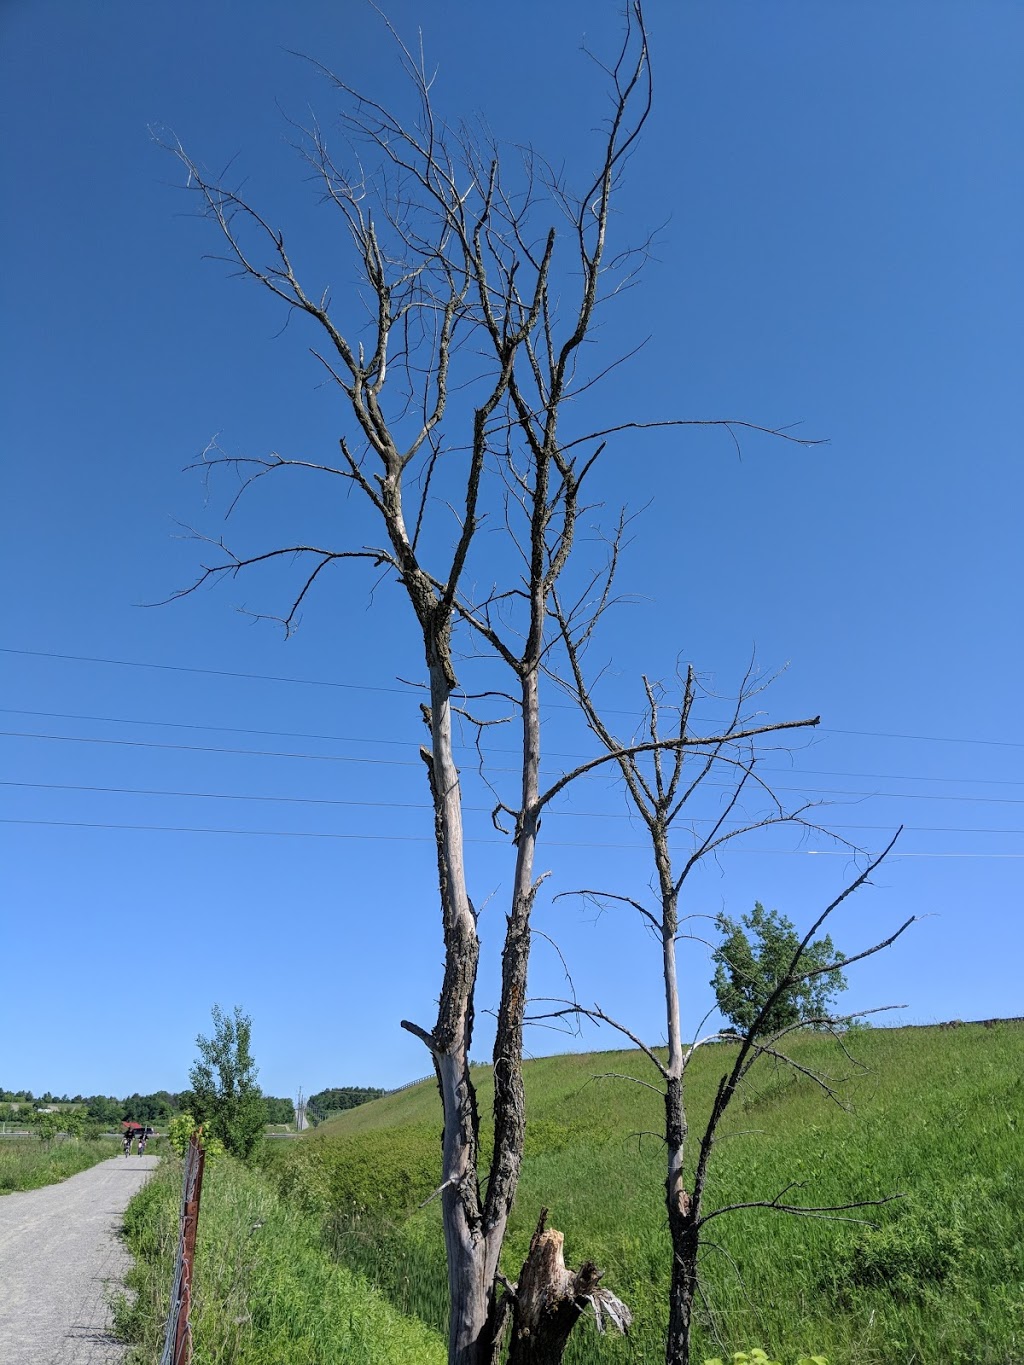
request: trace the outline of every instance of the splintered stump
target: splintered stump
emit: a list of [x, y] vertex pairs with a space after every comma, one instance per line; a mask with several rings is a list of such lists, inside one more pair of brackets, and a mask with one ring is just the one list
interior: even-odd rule
[[606, 1318], [621, 1332], [625, 1332], [632, 1321], [630, 1311], [615, 1295], [598, 1285], [603, 1273], [593, 1262], [586, 1262], [576, 1271], [567, 1268], [563, 1258], [564, 1235], [560, 1231], [544, 1228], [547, 1212], [543, 1209], [514, 1293], [511, 1338], [507, 1365], [556, 1365], [561, 1362], [570, 1332], [587, 1306], [593, 1308], [598, 1329], [603, 1331]]

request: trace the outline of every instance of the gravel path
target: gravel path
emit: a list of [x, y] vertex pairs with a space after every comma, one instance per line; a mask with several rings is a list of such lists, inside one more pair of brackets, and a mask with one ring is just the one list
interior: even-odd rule
[[54, 1186], [0, 1196], [0, 1360], [5, 1365], [117, 1365], [125, 1351], [109, 1333], [108, 1287], [120, 1285], [131, 1259], [117, 1234], [124, 1208], [158, 1163], [157, 1156], [111, 1158]]

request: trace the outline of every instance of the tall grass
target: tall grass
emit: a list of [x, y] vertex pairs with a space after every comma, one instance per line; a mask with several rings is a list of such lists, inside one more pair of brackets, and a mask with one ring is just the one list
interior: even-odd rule
[[[259, 1172], [250, 1171], [229, 1157], [209, 1162], [204, 1178], [198, 1234], [192, 1321], [196, 1365], [384, 1365], [443, 1365], [444, 1343], [420, 1321], [404, 1318], [381, 1296], [322, 1250], [318, 1220], [286, 1204]], [[159, 1358], [178, 1234], [181, 1163], [168, 1157], [149, 1184], [131, 1201], [124, 1222], [129, 1245], [136, 1259], [127, 1282], [133, 1296], [117, 1303], [115, 1317], [119, 1333], [132, 1344], [132, 1365], [151, 1365]]]
[[75, 1138], [45, 1142], [36, 1137], [0, 1140], [0, 1194], [35, 1189], [62, 1181], [73, 1175], [117, 1154], [119, 1144], [111, 1139], [81, 1139]]
[[[1024, 1028], [1008, 1023], [989, 1028], [866, 1031], [853, 1045], [866, 1070], [852, 1069], [830, 1041], [809, 1033], [794, 1042], [801, 1063], [853, 1073], [844, 1090], [849, 1110], [828, 1102], [812, 1084], [765, 1062], [733, 1112], [716, 1151], [708, 1206], [772, 1197], [793, 1181], [787, 1200], [819, 1205], [901, 1193], [906, 1197], [863, 1213], [877, 1228], [750, 1209], [708, 1224], [696, 1360], [760, 1344], [782, 1359], [822, 1352], [836, 1365], [1017, 1365], [1024, 1360], [1024, 1066]], [[565, 1231], [568, 1262], [593, 1258], [636, 1314], [630, 1339], [599, 1338], [591, 1327], [576, 1330], [567, 1359], [577, 1365], [662, 1359], [669, 1250], [663, 1204], [663, 1155], [656, 1137], [663, 1120], [657, 1095], [608, 1073], [651, 1079], [639, 1053], [544, 1058], [526, 1066], [529, 1141], [503, 1267], [515, 1279], [541, 1204], [551, 1206], [551, 1223]], [[369, 1279], [400, 1309], [443, 1331], [447, 1309], [438, 1201], [418, 1208], [437, 1183], [439, 1104], [434, 1086], [424, 1085], [354, 1110], [274, 1156], [271, 1171], [287, 1199], [326, 1221], [337, 1258]], [[708, 1049], [691, 1070], [687, 1093], [692, 1125], [697, 1130], [730, 1056], [726, 1047]], [[482, 1113], [490, 1106], [489, 1073], [477, 1071]]]

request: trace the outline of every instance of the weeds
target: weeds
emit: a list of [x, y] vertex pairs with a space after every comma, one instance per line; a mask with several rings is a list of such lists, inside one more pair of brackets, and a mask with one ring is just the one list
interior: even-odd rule
[[[418, 1321], [406, 1319], [352, 1271], [332, 1260], [321, 1247], [318, 1221], [287, 1205], [263, 1176], [225, 1156], [207, 1165], [199, 1224], [192, 1319], [195, 1365], [335, 1365], [342, 1359], [349, 1365], [443, 1365], [445, 1345]], [[132, 1343], [132, 1365], [149, 1365], [159, 1354], [176, 1247], [181, 1165], [170, 1158], [128, 1207], [124, 1228], [136, 1262], [127, 1282], [135, 1298], [124, 1298], [115, 1305], [115, 1324], [121, 1336]]]
[[[828, 1203], [901, 1192], [907, 1197], [873, 1212], [874, 1227], [746, 1211], [716, 1221], [701, 1264], [703, 1291], [695, 1359], [758, 1360], [750, 1341], [764, 1343], [764, 1357], [790, 1364], [826, 1357], [834, 1365], [1007, 1365], [1024, 1361], [1024, 1174], [1019, 1141], [1024, 1121], [1024, 1028], [1007, 1023], [990, 1029], [864, 1031], [853, 1046], [867, 1070], [857, 1071], [844, 1092], [851, 1110], [825, 1105], [810, 1087], [785, 1080], [770, 1064], [762, 1067], [719, 1144], [711, 1202], [770, 1197], [791, 1181], [796, 1202]], [[438, 1200], [426, 1203], [437, 1181], [437, 1094], [426, 1084], [348, 1112], [308, 1137], [269, 1151], [262, 1173], [223, 1160], [209, 1167], [200, 1220], [195, 1365], [441, 1365], [448, 1300]], [[515, 1278], [541, 1204], [550, 1204], [552, 1222], [565, 1232], [568, 1261], [593, 1257], [635, 1314], [628, 1340], [601, 1338], [584, 1323], [571, 1338], [565, 1365], [654, 1365], [663, 1359], [669, 1243], [664, 1220], [662, 1148], [640, 1135], [657, 1127], [657, 1097], [612, 1075], [645, 1075], [639, 1053], [543, 1058], [526, 1067], [531, 1134], [503, 1269]], [[179, 1168], [166, 1168], [131, 1204], [127, 1224], [138, 1262], [131, 1280], [139, 1298], [120, 1308], [119, 1321], [138, 1346], [135, 1362], [151, 1362], [166, 1306], [176, 1232]], [[729, 1058], [725, 1044], [700, 1056], [690, 1071], [690, 1109], [697, 1119]], [[808, 1034], [796, 1042], [802, 1064], [827, 1064], [827, 1039]], [[477, 1068], [481, 1113], [489, 1111], [489, 1072]]]
[[[1003, 1365], [1024, 1360], [1024, 1168], [1018, 1136], [1024, 1124], [1024, 1028], [1008, 1023], [992, 1028], [863, 1030], [851, 1044], [865, 1071], [846, 1066], [848, 1113], [766, 1064], [760, 1069], [718, 1147], [711, 1203], [770, 1197], [792, 1180], [794, 1202], [835, 1203], [902, 1192], [906, 1198], [869, 1214], [878, 1227], [794, 1218], [757, 1209], [717, 1219], [701, 1265], [704, 1293], [694, 1359], [731, 1356], [751, 1340], [763, 1342], [774, 1358], [789, 1362], [821, 1354], [842, 1365]], [[639, 1134], [658, 1127], [657, 1096], [614, 1079], [593, 1079], [608, 1073], [646, 1075], [638, 1053], [541, 1058], [526, 1067], [529, 1122], [527, 1156], [503, 1268], [514, 1279], [541, 1204], [551, 1205], [551, 1222], [565, 1232], [567, 1260], [595, 1259], [635, 1314], [628, 1342], [599, 1338], [583, 1324], [571, 1338], [566, 1365], [647, 1364], [663, 1360], [669, 1244], [664, 1222], [662, 1149]], [[345, 1114], [280, 1155], [278, 1178], [314, 1189], [331, 1207], [327, 1222], [334, 1254], [380, 1288], [396, 1307], [444, 1331], [447, 1299], [437, 1201], [420, 1209], [436, 1184], [437, 1091], [424, 1085]], [[689, 1073], [690, 1106], [696, 1124], [727, 1061], [728, 1045], [699, 1057]], [[797, 1042], [802, 1063], [838, 1066], [827, 1039], [809, 1034]], [[489, 1111], [488, 1075], [476, 1071], [482, 1113]], [[291, 1161], [306, 1162], [305, 1175], [285, 1174]]]
[[71, 1139], [43, 1142], [35, 1137], [24, 1139], [4, 1139], [0, 1144], [0, 1194], [34, 1189], [60, 1182], [117, 1154], [120, 1145], [109, 1139]]

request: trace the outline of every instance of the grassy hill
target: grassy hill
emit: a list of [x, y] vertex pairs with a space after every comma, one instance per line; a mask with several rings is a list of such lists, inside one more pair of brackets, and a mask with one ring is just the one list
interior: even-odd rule
[[[848, 1110], [829, 1102], [811, 1082], [764, 1062], [732, 1112], [716, 1154], [708, 1205], [772, 1197], [794, 1180], [788, 1199], [821, 1205], [902, 1192], [907, 1198], [868, 1213], [879, 1229], [753, 1210], [716, 1219], [703, 1263], [706, 1300], [696, 1358], [760, 1344], [787, 1362], [806, 1350], [825, 1353], [834, 1365], [1011, 1365], [1024, 1359], [1024, 1025], [1004, 1024], [864, 1031], [850, 1045], [863, 1069], [855, 1068], [829, 1040], [810, 1034], [794, 1039], [797, 1060], [850, 1078], [843, 1088]], [[504, 1270], [515, 1278], [541, 1205], [550, 1206], [550, 1224], [564, 1230], [569, 1264], [591, 1257], [606, 1270], [606, 1281], [634, 1308], [635, 1326], [629, 1341], [600, 1339], [589, 1326], [575, 1333], [573, 1362], [653, 1362], [661, 1360], [668, 1250], [662, 1202], [663, 1156], [656, 1134], [662, 1124], [659, 1096], [621, 1077], [653, 1078], [642, 1055], [619, 1051], [538, 1059], [526, 1067], [529, 1126], [526, 1158]], [[444, 1329], [445, 1283], [438, 1202], [419, 1208], [439, 1180], [439, 1099], [430, 1082], [349, 1111], [273, 1157], [276, 1182], [291, 1202], [325, 1218], [337, 1257], [372, 1281], [399, 1310]], [[689, 1074], [690, 1127], [696, 1131], [728, 1059], [728, 1044], [698, 1054]], [[490, 1069], [475, 1072], [483, 1115], [490, 1111]]]

